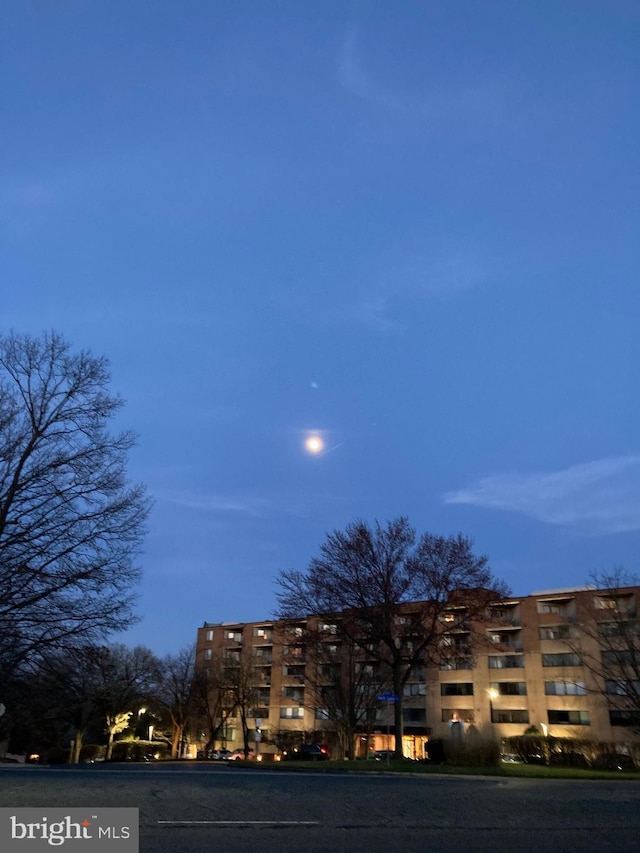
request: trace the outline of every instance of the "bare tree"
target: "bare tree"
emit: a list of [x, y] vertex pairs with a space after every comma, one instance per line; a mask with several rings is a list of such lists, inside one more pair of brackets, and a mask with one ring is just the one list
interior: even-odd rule
[[340, 753], [350, 759], [355, 757], [354, 750], [356, 732], [369, 733], [373, 728], [380, 705], [377, 696], [389, 686], [389, 673], [381, 671], [380, 663], [361, 647], [342, 634], [339, 623], [325, 624], [314, 620], [311, 624], [307, 623], [300, 638], [305, 647], [305, 705], [333, 725], [338, 739]]
[[178, 758], [182, 756], [187, 728], [194, 714], [194, 699], [193, 695], [195, 670], [195, 645], [190, 645], [174, 655], [168, 655], [161, 660], [161, 677], [154, 693], [164, 712], [168, 715], [171, 726], [171, 758]]
[[148, 701], [152, 684], [157, 677], [158, 661], [149, 649], [139, 646], [132, 649], [120, 644], [109, 646], [97, 646], [91, 645], [71, 647], [63, 651], [44, 652], [37, 674], [35, 702], [46, 707], [45, 715], [70, 728], [73, 742], [70, 763], [78, 763], [86, 731], [89, 726], [107, 734], [106, 760], [111, 758], [114, 736], [128, 727], [131, 715], [136, 712], [141, 704]]
[[61, 731], [66, 731], [70, 739], [69, 763], [78, 763], [86, 732], [90, 725], [99, 720], [103, 724], [97, 703], [98, 679], [93, 650], [82, 647], [67, 648], [64, 653], [57, 651], [47, 653], [41, 658], [37, 676], [36, 688], [31, 698], [35, 706], [40, 708], [42, 716], [56, 722]]
[[87, 659], [93, 663], [95, 687], [94, 702], [103, 717], [108, 738], [107, 742], [106, 761], [111, 759], [115, 735], [127, 728], [131, 716], [139, 711], [140, 707], [148, 702], [159, 676], [159, 662], [150, 649], [140, 646], [129, 648], [121, 644], [115, 644], [110, 646], [100, 647], [89, 647], [85, 652]]
[[226, 677], [230, 686], [232, 705], [239, 717], [242, 731], [244, 755], [247, 759], [250, 751], [249, 736], [249, 720], [254, 717], [255, 709], [259, 703], [259, 688], [260, 682], [256, 666], [256, 659], [244, 648], [237, 661], [232, 666], [226, 665]]
[[193, 694], [194, 708], [202, 727], [206, 732], [205, 756], [214, 746], [216, 741], [224, 739], [220, 736], [226, 731], [228, 722], [235, 712], [233, 690], [229, 674], [222, 661], [220, 655], [214, 655], [207, 663], [205, 668], [201, 668], [195, 671], [193, 686]]
[[107, 361], [82, 350], [76, 354], [58, 333], [47, 333], [38, 338], [15, 334], [0, 338], [0, 660], [5, 675], [12, 673], [28, 656], [32, 659], [45, 649], [69, 643], [101, 641], [108, 633], [126, 628], [133, 620], [133, 589], [140, 577], [136, 564], [149, 507], [143, 486], [127, 484], [126, 458], [135, 441], [132, 432], [109, 433], [108, 426], [124, 404], [107, 390], [110, 379]]
[[592, 574], [593, 595], [582, 600], [591, 602], [583, 606], [577, 616], [577, 638], [568, 642], [574, 650], [580, 654], [583, 664], [592, 672], [594, 688], [605, 700], [614, 725], [626, 725], [640, 735], [640, 612], [640, 580], [619, 567]]
[[471, 540], [461, 535], [445, 537], [425, 533], [419, 539], [406, 518], [397, 518], [383, 526], [376, 522], [372, 528], [363, 521], [355, 521], [343, 531], [333, 531], [320, 547], [320, 556], [312, 560], [306, 572], [284, 571], [279, 574], [279, 615], [286, 619], [314, 616], [339, 624], [342, 636], [389, 669], [392, 688], [398, 699], [394, 704], [395, 750], [397, 756], [402, 758], [403, 714], [403, 690], [413, 670], [430, 663], [438, 663], [446, 653], [442, 643], [447, 627], [444, 617], [454, 601], [460, 606], [464, 605], [470, 622], [481, 618], [489, 601], [507, 593], [507, 588], [494, 579], [488, 567], [486, 557], [473, 555]]

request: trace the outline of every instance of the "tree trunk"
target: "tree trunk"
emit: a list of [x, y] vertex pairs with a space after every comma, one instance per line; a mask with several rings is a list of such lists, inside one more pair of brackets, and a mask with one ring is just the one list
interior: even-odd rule
[[83, 730], [76, 730], [72, 748], [70, 751], [70, 763], [74, 764], [78, 764], [80, 760], [80, 754], [83, 744]]
[[394, 758], [403, 758], [403, 736], [404, 732], [403, 721], [403, 682], [402, 675], [399, 671], [394, 671], [393, 676], [393, 689], [394, 695], [398, 697], [397, 701], [393, 702], [394, 708], [394, 723], [395, 741]]
[[180, 757], [179, 750], [182, 738], [182, 731], [183, 727], [179, 725], [174, 725], [172, 734], [171, 753], [171, 757], [175, 759]]
[[105, 758], [106, 761], [110, 761], [112, 757], [114, 738], [114, 733], [111, 727], [109, 727], [108, 732], [108, 740]]

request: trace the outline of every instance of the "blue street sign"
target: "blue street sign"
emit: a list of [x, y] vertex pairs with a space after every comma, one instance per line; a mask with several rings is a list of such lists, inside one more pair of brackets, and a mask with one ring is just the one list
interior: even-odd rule
[[386, 691], [377, 695], [377, 700], [382, 701], [396, 702], [399, 701], [400, 697], [396, 695], [391, 691]]

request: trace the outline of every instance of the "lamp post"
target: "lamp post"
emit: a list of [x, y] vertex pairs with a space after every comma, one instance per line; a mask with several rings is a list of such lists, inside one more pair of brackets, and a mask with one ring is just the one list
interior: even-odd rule
[[137, 712], [136, 736], [139, 741], [141, 736], [139, 731], [145, 731], [141, 727], [142, 722], [143, 718], [147, 711], [147, 707], [140, 707]]

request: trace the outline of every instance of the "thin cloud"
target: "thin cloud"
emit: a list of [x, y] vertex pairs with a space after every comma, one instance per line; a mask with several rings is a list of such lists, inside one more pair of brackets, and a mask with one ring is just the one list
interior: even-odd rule
[[463, 252], [431, 260], [424, 258], [416, 258], [409, 266], [408, 277], [416, 291], [424, 297], [444, 297], [470, 290], [484, 283], [488, 278], [483, 264], [476, 258]]
[[[400, 247], [393, 257], [378, 261], [379, 293], [360, 300], [353, 306], [348, 315], [350, 319], [374, 332], [384, 332], [401, 331], [406, 327], [401, 321], [392, 317], [393, 303], [411, 301], [417, 304], [431, 300], [443, 300], [455, 297], [484, 284], [488, 279], [485, 265], [473, 254], [463, 251], [453, 252], [448, 256], [429, 257], [424, 253], [409, 253]], [[379, 270], [385, 266], [388, 270], [380, 275]], [[396, 260], [401, 253], [403, 260]]]
[[573, 527], [599, 533], [618, 533], [640, 530], [640, 456], [630, 455], [585, 463], [555, 472], [525, 475], [521, 474], [501, 474], [489, 476], [462, 490], [449, 492], [444, 495], [444, 502], [450, 504], [463, 504], [522, 513], [545, 523]]
[[351, 315], [357, 322], [376, 332], [384, 332], [401, 330], [402, 326], [398, 323], [387, 316], [389, 299], [389, 296], [377, 296], [364, 300], [353, 308]]
[[352, 31], [347, 35], [342, 44], [339, 57], [337, 74], [339, 83], [347, 92], [368, 100], [377, 100], [376, 96], [369, 79], [356, 55], [356, 33]]
[[163, 489], [152, 489], [153, 496], [157, 501], [185, 509], [217, 516], [243, 516], [255, 519], [277, 518], [282, 516], [300, 518], [312, 517], [319, 496], [314, 496], [314, 501], [302, 499], [298, 496], [283, 496], [270, 499], [252, 496], [212, 494], [193, 490], [170, 490]]
[[255, 499], [249, 500], [221, 495], [185, 491], [175, 492], [155, 491], [154, 496], [157, 500], [175, 505], [182, 508], [211, 513], [231, 513], [248, 515], [252, 517], [259, 517], [264, 516], [267, 502]]
[[506, 114], [503, 91], [495, 83], [478, 84], [454, 90], [442, 91], [431, 90], [422, 95], [411, 95], [388, 88], [383, 82], [377, 81], [361, 57], [356, 31], [352, 29], [343, 40], [338, 57], [336, 77], [339, 83], [347, 93], [368, 102], [388, 109], [410, 112], [420, 118], [434, 121], [461, 118], [468, 118], [476, 121], [503, 122]]

